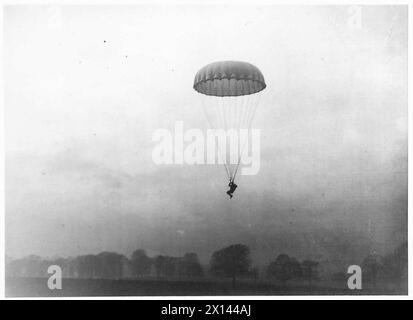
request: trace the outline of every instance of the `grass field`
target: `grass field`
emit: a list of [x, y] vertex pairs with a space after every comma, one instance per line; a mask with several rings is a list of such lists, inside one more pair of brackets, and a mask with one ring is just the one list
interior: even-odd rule
[[330, 282], [320, 281], [316, 282], [310, 287], [308, 283], [298, 282], [291, 282], [283, 285], [266, 281], [241, 280], [233, 287], [231, 281], [205, 280], [157, 280], [151, 279], [141, 280], [83, 279], [62, 279], [62, 290], [50, 290], [47, 286], [47, 278], [6, 278], [6, 297], [20, 297], [27, 296], [31, 297], [88, 296], [168, 296], [173, 295], [182, 296], [249, 295], [384, 295], [407, 294], [407, 290], [396, 287], [390, 284], [378, 283], [375, 288], [367, 286], [361, 290], [349, 290], [344, 282]]

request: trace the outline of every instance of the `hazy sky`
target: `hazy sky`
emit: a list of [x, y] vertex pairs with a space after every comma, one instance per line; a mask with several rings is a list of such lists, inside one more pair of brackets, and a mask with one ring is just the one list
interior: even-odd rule
[[[8, 6], [4, 13], [4, 39], [6, 170], [6, 253], [12, 256], [31, 254], [63, 256], [112, 251], [129, 254], [135, 249], [144, 247], [151, 255], [160, 253], [178, 255], [195, 250], [206, 263], [212, 251], [234, 243], [248, 243], [257, 261], [264, 262], [282, 252], [302, 258], [356, 260], [374, 250], [383, 254], [407, 238], [407, 7], [362, 7], [361, 28], [350, 27], [349, 17], [353, 11], [346, 6], [320, 7], [185, 6], [86, 6], [82, 7]], [[207, 127], [198, 95], [192, 88], [194, 75], [203, 65], [218, 60], [243, 60], [258, 65], [268, 82], [252, 127], [261, 129], [261, 170], [256, 176], [240, 176], [234, 199], [228, 201], [225, 172], [221, 166], [155, 165], [152, 160], [152, 133], [159, 128], [173, 129], [175, 122], [182, 120], [186, 129]]]

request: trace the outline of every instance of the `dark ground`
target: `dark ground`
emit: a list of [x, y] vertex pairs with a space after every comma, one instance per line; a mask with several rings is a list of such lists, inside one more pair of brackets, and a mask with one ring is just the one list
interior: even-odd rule
[[335, 282], [317, 281], [310, 287], [308, 283], [300, 282], [290, 282], [285, 285], [264, 281], [240, 280], [233, 289], [231, 281], [207, 280], [169, 280], [141, 279], [137, 280], [87, 279], [62, 279], [62, 290], [50, 290], [47, 286], [47, 278], [6, 278], [6, 297], [13, 297], [84, 296], [168, 296], [172, 295], [181, 296], [250, 295], [400, 295], [407, 294], [407, 290], [388, 283], [378, 283], [375, 288], [366, 284], [362, 290], [349, 290], [344, 282]]

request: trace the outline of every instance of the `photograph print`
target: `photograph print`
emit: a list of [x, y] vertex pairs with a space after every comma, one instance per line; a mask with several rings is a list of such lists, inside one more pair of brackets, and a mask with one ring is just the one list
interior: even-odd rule
[[407, 295], [408, 126], [407, 121], [408, 6], [404, 5], [362, 5], [296, 6], [261, 4], [187, 4], [83, 5], [3, 5], [3, 61], [5, 149], [5, 293], [7, 297], [156, 296], [268, 296]]

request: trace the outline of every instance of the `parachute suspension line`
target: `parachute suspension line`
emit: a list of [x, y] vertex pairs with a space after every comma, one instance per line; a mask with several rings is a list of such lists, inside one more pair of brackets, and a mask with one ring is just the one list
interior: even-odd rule
[[[237, 121], [237, 128], [240, 129], [241, 123], [241, 118], [243, 109], [244, 111], [246, 101], [245, 97], [241, 96], [240, 98], [241, 106], [238, 110]], [[241, 89], [243, 92], [244, 88], [244, 81], [239, 82], [241, 83], [242, 89]]]
[[[249, 121], [248, 128], [248, 133], [251, 132], [251, 129], [253, 121], [255, 117], [256, 109], [257, 111], [260, 102], [261, 96], [261, 92], [254, 95], [254, 100], [252, 106], [253, 104], [252, 110], [252, 114]], [[238, 162], [235, 173], [234, 178], [238, 170], [243, 153], [247, 142], [248, 142], [249, 136], [249, 134], [247, 138], [244, 142], [239, 156]]]
[[[207, 120], [208, 124], [211, 129], [214, 129], [214, 127], [210, 118], [208, 115], [206, 110], [207, 110], [209, 106], [207, 101], [208, 98], [203, 95], [202, 96], [201, 100], [202, 104], [202, 108], [205, 116]], [[228, 179], [231, 179], [231, 176], [228, 169], [226, 164], [224, 160], [224, 168], [228, 177]], [[218, 150], [218, 157], [222, 159], [221, 151], [219, 147], [220, 146], [216, 146], [216, 150]]]
[[[245, 129], [244, 127], [245, 123], [248, 119], [247, 114], [248, 116], [248, 110], [250, 106], [251, 99], [250, 95], [247, 95], [242, 97], [243, 101], [243, 103], [239, 125], [238, 127], [239, 131], [238, 133], [240, 134], [241, 133], [241, 129]], [[235, 181], [235, 177], [238, 170], [238, 168], [240, 161], [239, 161], [241, 154], [241, 144], [242, 144], [241, 140], [241, 136], [239, 135], [238, 144], [238, 161], [235, 167], [233, 178]]]
[[224, 124], [225, 134], [225, 141], [226, 163], [231, 178], [232, 180], [235, 169], [234, 166], [235, 165], [232, 161], [233, 155], [233, 138], [232, 133], [234, 132], [229, 130], [235, 130], [238, 128], [234, 127], [234, 120], [235, 116], [234, 116], [236, 109], [238, 99], [235, 99], [231, 96], [221, 97], [221, 103], [222, 107]]
[[[240, 164], [245, 145], [249, 140], [250, 135], [247, 131], [251, 129], [251, 126], [257, 107], [255, 94], [258, 93], [266, 88], [265, 80], [260, 70], [250, 63], [239, 61], [220, 61], [206, 65], [198, 71], [195, 77], [193, 87], [198, 93], [215, 97], [211, 100], [204, 99], [208, 102], [213, 102], [206, 111], [204, 106], [204, 111], [210, 126], [215, 129], [221, 128], [225, 128], [225, 139], [219, 139], [218, 150], [221, 162], [224, 158], [223, 164], [229, 178], [234, 180]], [[241, 136], [241, 129], [246, 130], [247, 134]], [[228, 134], [228, 129], [236, 130]], [[229, 142], [231, 143], [228, 157], [228, 148]], [[214, 114], [219, 116], [215, 120]], [[223, 146], [226, 150], [222, 150]]]
[[[239, 97], [234, 99], [235, 105], [235, 111], [233, 116], [234, 120], [234, 129], [236, 133], [236, 134], [238, 138], [238, 135], [240, 127], [240, 123], [239, 118], [240, 120], [240, 115], [242, 114], [244, 98], [243, 100], [242, 97]], [[238, 152], [239, 148], [239, 139], [236, 141], [233, 138], [232, 143], [236, 142], [238, 144], [236, 146], [232, 145], [232, 147], [236, 148], [236, 152]], [[235, 168], [233, 168], [233, 173], [235, 172]], [[232, 164], [233, 167], [236, 164]]]
[[245, 101], [242, 97], [238, 99], [234, 99], [237, 101], [236, 106], [237, 107], [236, 111], [236, 115], [234, 121], [235, 121], [235, 125], [234, 125], [236, 129], [240, 129], [240, 115], [242, 114], [242, 110], [244, 106]]
[[227, 132], [226, 137], [228, 142], [229, 166], [232, 179], [234, 174], [235, 170], [234, 164], [232, 163], [233, 153], [238, 150], [237, 146], [234, 146], [234, 142], [239, 142], [234, 139], [236, 136], [238, 128], [235, 125], [235, 116], [239, 99], [235, 98], [231, 96], [229, 97], [225, 97], [224, 99], [226, 102], [225, 106], [227, 110], [227, 117], [228, 125], [227, 130], [232, 130]]
[[[221, 121], [222, 119], [223, 125], [224, 130], [225, 128], [225, 133], [227, 130], [227, 116], [226, 118], [227, 111], [225, 107], [226, 107], [224, 103], [224, 98], [219, 96], [220, 108], [222, 116]], [[225, 138], [225, 158], [222, 156], [224, 163], [225, 168], [227, 172], [229, 179], [231, 179], [232, 173], [230, 167], [230, 165], [227, 160], [228, 159], [227, 148], [227, 141]]]
[[240, 127], [240, 116], [242, 112], [242, 109], [244, 105], [244, 100], [242, 97], [234, 100], [236, 100], [236, 113], [234, 119], [234, 127], [238, 130]]
[[[250, 94], [251, 95], [247, 95], [246, 100], [246, 104], [243, 111], [243, 117], [242, 121], [240, 125], [244, 130], [246, 129], [248, 133], [248, 125], [250, 117], [250, 110], [253, 105], [254, 101], [254, 95]], [[241, 151], [241, 146], [240, 144], [240, 151]], [[241, 145], [242, 143], [240, 140], [240, 143]]]
[[[242, 102], [242, 99], [231, 97], [228, 99], [230, 100], [231, 108], [232, 108], [230, 118], [231, 116], [232, 124], [231, 129], [238, 134], [239, 128], [237, 118], [238, 115], [240, 110], [240, 99]], [[231, 145], [235, 142], [237, 143], [236, 148], [237, 153], [239, 148], [238, 145], [238, 139], [236, 142], [233, 138], [231, 142], [230, 148], [235, 146]], [[231, 165], [233, 170], [232, 174], [234, 174], [235, 170], [235, 169], [232, 163]], [[234, 178], [233, 175], [232, 178]]]
[[240, 127], [242, 111], [244, 107], [245, 103], [245, 99], [242, 97], [239, 99], [237, 99], [239, 104], [237, 111], [237, 117], [236, 122], [237, 120], [236, 126], [239, 130]]
[[[251, 99], [250, 95], [246, 95], [239, 99], [243, 103], [241, 104], [241, 108], [237, 108], [239, 109], [239, 117], [237, 127], [238, 140], [237, 143], [237, 155], [238, 159], [240, 157], [242, 141], [241, 143], [241, 134], [240, 136], [241, 129], [246, 129], [242, 127], [244, 127], [248, 119], [247, 117], [248, 113], [248, 109], [250, 105], [250, 101]], [[239, 160], [234, 166], [232, 174], [232, 180], [235, 180], [236, 173], [238, 169], [239, 164]]]
[[239, 111], [239, 119], [238, 128], [241, 128], [242, 125], [245, 112], [246, 107], [247, 109], [248, 103], [248, 96], [243, 96], [241, 97], [242, 101], [242, 106], [240, 110]]
[[[230, 178], [233, 178], [234, 168], [233, 169], [233, 164], [231, 162], [232, 154], [231, 156], [232, 147], [231, 149], [232, 142], [231, 135], [229, 131], [232, 127], [231, 121], [233, 121], [232, 113], [232, 109], [235, 104], [233, 99], [231, 98], [233, 97], [221, 97], [224, 113], [225, 138], [226, 143], [225, 148], [226, 146], [227, 164], [230, 174]], [[236, 103], [236, 98], [235, 101]]]
[[[220, 117], [221, 123], [221, 128], [225, 128], [225, 132], [226, 131], [227, 123], [226, 119], [225, 112], [223, 97], [219, 97], [219, 106], [221, 113], [222, 117]], [[223, 162], [224, 166], [225, 169], [227, 173], [228, 179], [231, 179], [231, 171], [229, 166], [227, 162], [227, 157], [226, 146], [225, 144], [224, 152], [225, 152], [223, 156], [222, 152], [223, 153], [221, 149], [220, 154], [220, 156]], [[218, 148], [222, 147], [218, 142]], [[225, 143], [226, 145], [226, 141], [225, 139]]]
[[256, 94], [249, 95], [250, 98], [249, 101], [246, 111], [245, 121], [244, 126], [245, 124], [245, 130], [246, 128], [248, 132], [250, 128], [250, 125], [249, 125], [252, 121], [252, 112], [254, 109], [256, 105], [255, 103], [256, 101]]
[[236, 129], [235, 123], [237, 108], [236, 110], [237, 104], [237, 99], [232, 99], [232, 97], [229, 97], [228, 99], [228, 103], [230, 107], [230, 128], [232, 129]]
[[249, 112], [248, 112], [251, 106], [251, 95], [247, 95], [246, 98], [246, 104], [243, 111], [243, 115], [240, 126], [243, 128], [241, 129], [247, 129], [247, 128], [246, 124], [248, 123], [248, 119], [247, 117]]
[[[225, 113], [224, 114], [223, 102], [222, 97], [215, 97], [218, 101], [218, 103], [213, 104], [216, 106], [217, 112], [214, 114], [220, 114], [220, 115], [217, 120], [217, 128], [214, 129], [225, 128], [226, 128]], [[221, 148], [223, 147], [218, 144], [219, 155], [226, 171], [229, 180], [230, 178], [231, 180], [231, 174], [229, 166], [227, 162], [227, 159], [226, 146], [224, 150], [225, 152], [224, 154], [220, 148], [221, 146]], [[226, 144], [226, 139], [225, 142]]]
[[252, 113], [255, 107], [256, 98], [256, 94], [254, 94], [250, 95], [251, 98], [249, 103], [246, 116], [246, 120], [245, 125], [248, 131], [249, 129], [249, 123], [252, 122]]
[[[223, 163], [228, 179], [234, 181], [238, 171], [244, 151], [249, 139], [252, 123], [261, 97], [261, 93], [254, 94], [249, 94], [242, 97], [235, 98], [231, 96], [219, 97], [216, 99], [202, 95], [202, 107], [209, 126], [212, 129], [224, 128], [226, 135], [224, 153], [220, 142], [216, 147], [218, 150], [218, 155]], [[226, 134], [229, 129], [234, 129], [238, 135], [238, 144], [236, 149], [238, 158], [236, 164], [231, 164], [231, 153], [234, 149], [231, 148], [234, 141], [231, 140], [231, 135]], [[211, 111], [211, 107], [217, 109], [218, 118], [213, 121], [207, 110]], [[247, 129], [247, 135], [246, 139], [242, 139], [241, 133], [241, 129]], [[217, 100], [218, 104], [214, 102]]]
[[238, 161], [233, 178], [234, 180], [236, 175], [237, 174], [241, 159], [243, 152], [245, 148], [246, 143], [249, 139], [249, 133], [251, 130], [252, 123], [254, 118], [255, 118], [255, 114], [259, 104], [261, 97], [261, 92], [258, 93], [253, 95], [255, 96], [253, 102], [252, 114], [249, 122], [248, 129], [248, 133], [247, 138], [244, 142], [240, 152], [239, 155]]
[[220, 103], [223, 116], [224, 124], [225, 132], [228, 128], [227, 123], [228, 122], [227, 119], [227, 111], [224, 104], [224, 97], [220, 97]]

